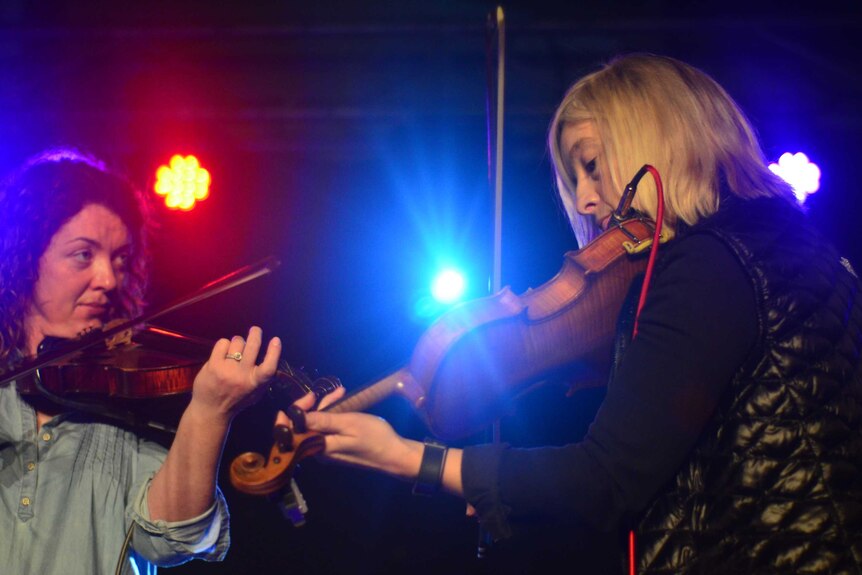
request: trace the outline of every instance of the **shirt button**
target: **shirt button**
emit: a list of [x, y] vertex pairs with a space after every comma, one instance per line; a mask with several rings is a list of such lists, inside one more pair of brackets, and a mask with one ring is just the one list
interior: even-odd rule
[[36, 467], [36, 466], [35, 462], [28, 462], [27, 466], [27, 470], [29, 471], [33, 471]]
[[26, 507], [30, 505], [31, 501], [29, 497], [23, 497], [21, 500], [21, 504]]
[[42, 434], [42, 439], [47, 442], [48, 441], [50, 441], [52, 437], [50, 433], [49, 432], [46, 432]]

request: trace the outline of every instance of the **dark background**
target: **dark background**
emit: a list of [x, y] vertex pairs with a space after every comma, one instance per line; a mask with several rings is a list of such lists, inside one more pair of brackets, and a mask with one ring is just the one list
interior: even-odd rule
[[[123, 167], [140, 186], [151, 187], [155, 169], [176, 152], [196, 154], [213, 175], [212, 195], [187, 214], [160, 207], [151, 301], [157, 306], [243, 265], [273, 254], [282, 262], [274, 274], [163, 318], [160, 324], [208, 338], [244, 333], [252, 323], [285, 340], [283, 358], [310, 371], [335, 375], [353, 390], [404, 364], [433, 315], [424, 312], [429, 280], [442, 263], [457, 263], [468, 271], [470, 298], [487, 295], [492, 249], [492, 202], [488, 179], [487, 76], [487, 18], [497, 4], [474, 0], [458, 2], [193, 2], [85, 3], [12, 0], [0, 4], [0, 167], [4, 173], [44, 146], [62, 143], [80, 145]], [[502, 282], [518, 293], [549, 280], [559, 268], [563, 252], [577, 248], [556, 200], [544, 139], [551, 114], [568, 85], [615, 54], [644, 50], [679, 57], [713, 75], [750, 115], [771, 161], [784, 152], [804, 151], [822, 168], [822, 190], [808, 200], [810, 214], [859, 268], [862, 262], [856, 219], [860, 203], [856, 169], [862, 151], [859, 70], [861, 21], [857, 2], [823, 2], [792, 10], [779, 3], [613, 2], [514, 2], [506, 5], [506, 66]], [[175, 573], [467, 573], [484, 568], [475, 558], [477, 530], [455, 498], [412, 498], [409, 484], [355, 470], [306, 461], [297, 476], [311, 510], [304, 528], [291, 528], [270, 502], [235, 492], [226, 478], [228, 463], [242, 451], [268, 449], [272, 405], [262, 403], [239, 416], [226, 449], [221, 482], [232, 511], [233, 545], [224, 564], [191, 563]], [[524, 400], [500, 425], [505, 439], [523, 445], [578, 439], [602, 394], [588, 391], [566, 399], [559, 388], [547, 387]], [[408, 437], [421, 438], [427, 431], [401, 398], [391, 398], [372, 408]]]

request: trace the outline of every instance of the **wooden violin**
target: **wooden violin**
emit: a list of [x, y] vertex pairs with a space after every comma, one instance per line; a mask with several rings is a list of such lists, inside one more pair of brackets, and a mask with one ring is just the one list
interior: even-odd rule
[[[39, 400], [47, 400], [57, 406], [82, 411], [120, 421], [138, 428], [149, 428], [173, 432], [190, 399], [195, 377], [210, 355], [214, 342], [157, 326], [145, 326], [116, 347], [96, 346], [70, 358], [46, 366], [25, 377], [17, 378], [17, 389], [21, 395]], [[335, 377], [315, 377], [282, 361], [267, 388], [268, 401], [285, 410], [295, 401], [310, 391], [319, 399], [342, 384]]]
[[[146, 325], [133, 332], [129, 330], [117, 338], [89, 347], [74, 355], [37, 369], [30, 377], [21, 377], [18, 382], [18, 391], [25, 396], [47, 392], [67, 397], [76, 396], [90, 396], [129, 400], [173, 396], [190, 392], [194, 376], [209, 356], [213, 342], [157, 326]], [[39, 355], [76, 342], [58, 338], [47, 338], [39, 345]]]
[[[149, 320], [269, 273], [279, 263], [271, 258], [259, 263], [242, 268], [204, 286], [192, 294], [145, 316], [130, 320], [115, 320], [76, 339], [48, 338], [40, 344], [38, 355], [25, 361], [15, 369], [2, 375], [1, 385], [15, 379], [19, 393], [36, 401], [48, 401], [61, 408], [79, 410], [121, 421], [134, 426], [171, 431], [188, 403], [196, 375], [210, 355], [215, 342], [149, 324]], [[322, 395], [341, 383], [333, 378], [314, 379], [282, 362], [270, 387], [270, 396], [285, 407], [309, 391]]]
[[[574, 388], [605, 384], [609, 372], [616, 321], [633, 279], [646, 268], [645, 251], [653, 242], [654, 225], [642, 217], [619, 221], [583, 249], [565, 254], [563, 266], [552, 280], [519, 296], [506, 287], [493, 295], [456, 306], [435, 321], [421, 337], [406, 366], [326, 408], [335, 413], [363, 410], [394, 393], [405, 397], [436, 436], [449, 440], [462, 438], [482, 429], [506, 411], [513, 399], [537, 383], [557, 377], [574, 377]], [[282, 489], [290, 480], [298, 460], [323, 451], [323, 436], [297, 428], [294, 433], [277, 428], [275, 442], [267, 458], [251, 451], [234, 458], [229, 471], [232, 484], [242, 492], [259, 495], [270, 494]]]

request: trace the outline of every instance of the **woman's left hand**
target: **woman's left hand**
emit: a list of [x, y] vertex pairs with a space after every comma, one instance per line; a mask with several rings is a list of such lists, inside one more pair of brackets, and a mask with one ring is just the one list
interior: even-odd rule
[[228, 422], [243, 409], [255, 403], [265, 392], [266, 384], [275, 375], [281, 350], [281, 342], [277, 337], [270, 340], [263, 361], [257, 365], [257, 359], [262, 343], [262, 330], [256, 326], [252, 326], [246, 339], [236, 335], [231, 339], [222, 338], [215, 343], [210, 357], [199, 372], [194, 381], [191, 403], [198, 407], [224, 419]]

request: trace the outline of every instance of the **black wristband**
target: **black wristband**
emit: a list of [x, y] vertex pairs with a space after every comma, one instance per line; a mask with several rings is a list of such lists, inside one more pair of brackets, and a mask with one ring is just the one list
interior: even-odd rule
[[424, 443], [424, 449], [417, 478], [412, 491], [414, 495], [421, 495], [430, 496], [438, 491], [442, 481], [443, 468], [445, 461], [448, 448], [443, 444], [427, 437]]

